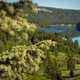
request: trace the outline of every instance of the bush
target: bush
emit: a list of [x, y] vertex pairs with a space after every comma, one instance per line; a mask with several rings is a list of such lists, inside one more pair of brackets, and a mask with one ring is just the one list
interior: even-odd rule
[[4, 52], [0, 53], [0, 80], [17, 80], [15, 79], [20, 80], [26, 80], [24, 79], [28, 77], [27, 74], [31, 74], [36, 73], [39, 69], [39, 65], [43, 62], [42, 59], [43, 58], [44, 60], [45, 56], [43, 51], [39, 49], [34, 46], [35, 47], [20, 46], [16, 46], [14, 47], [10, 50], [8, 50]]
[[2, 44], [1, 43], [0, 48], [1, 50], [0, 51], [7, 49], [11, 48], [11, 46], [19, 45], [24, 44], [22, 45], [26, 44], [27, 45], [29, 41], [28, 42], [29, 38], [30, 36], [31, 38], [31, 35], [35, 32], [36, 28], [37, 30], [36, 25], [33, 24], [28, 22], [26, 19], [19, 17], [16, 18], [18, 19], [13, 19], [9, 17], [5, 16], [6, 17], [0, 18], [0, 26], [1, 24], [0, 29], [0, 41]]

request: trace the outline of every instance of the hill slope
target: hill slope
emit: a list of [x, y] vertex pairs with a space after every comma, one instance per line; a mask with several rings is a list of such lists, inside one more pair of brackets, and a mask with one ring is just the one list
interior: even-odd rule
[[47, 7], [38, 7], [38, 13], [36, 17], [35, 22], [41, 25], [42, 26], [48, 25], [59, 24], [64, 24], [62, 23], [69, 24], [70, 23], [75, 24], [80, 22], [80, 10], [74, 10], [62, 9]]

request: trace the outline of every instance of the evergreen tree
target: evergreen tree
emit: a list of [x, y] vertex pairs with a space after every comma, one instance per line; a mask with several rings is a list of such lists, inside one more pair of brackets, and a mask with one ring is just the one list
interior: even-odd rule
[[68, 50], [67, 56], [68, 58], [67, 63], [67, 67], [70, 72], [69, 75], [70, 73], [70, 77], [74, 77], [75, 64], [74, 52], [73, 52], [71, 48], [68, 48], [67, 52]]

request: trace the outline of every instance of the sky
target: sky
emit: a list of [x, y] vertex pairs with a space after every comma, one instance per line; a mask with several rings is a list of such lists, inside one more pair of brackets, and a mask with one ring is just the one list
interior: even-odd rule
[[38, 5], [43, 6], [54, 7], [59, 8], [72, 9], [80, 9], [80, 0], [34, 0], [32, 1], [38, 4]]
[[[54, 7], [59, 8], [72, 9], [79, 9], [80, 11], [80, 0], [32, 0], [33, 2], [39, 4], [37, 5], [43, 6]], [[13, 2], [18, 0], [7, 0]]]

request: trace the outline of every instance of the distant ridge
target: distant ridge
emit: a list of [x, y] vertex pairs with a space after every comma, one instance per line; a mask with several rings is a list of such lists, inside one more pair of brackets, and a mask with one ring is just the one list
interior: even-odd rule
[[52, 7], [42, 6], [38, 6], [38, 8], [44, 8], [51, 9], [55, 9], [60, 10], [58, 9], [63, 10], [69, 10], [72, 11], [70, 10], [75, 11], [80, 11], [80, 9], [73, 9], [61, 8]]
[[37, 8], [38, 10], [38, 14], [36, 18], [35, 22], [42, 26], [48, 25], [59, 24], [75, 24], [80, 23], [80, 10], [68, 9], [55, 8], [49, 7], [38, 6]]

